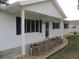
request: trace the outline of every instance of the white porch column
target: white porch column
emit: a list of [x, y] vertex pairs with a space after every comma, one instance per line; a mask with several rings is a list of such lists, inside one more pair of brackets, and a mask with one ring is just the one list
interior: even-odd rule
[[61, 32], [61, 37], [63, 40], [64, 36], [64, 23], [62, 19], [61, 22], [61, 26], [60, 24]]
[[22, 55], [23, 55], [27, 54], [25, 52], [25, 23], [24, 25], [25, 21], [25, 12], [24, 7], [21, 11], [21, 32], [22, 44]]

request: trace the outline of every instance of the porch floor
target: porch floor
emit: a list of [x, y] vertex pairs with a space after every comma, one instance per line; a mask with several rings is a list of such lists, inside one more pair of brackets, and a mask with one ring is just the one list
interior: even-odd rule
[[53, 52], [47, 52], [43, 55], [37, 56], [23, 56], [17, 59], [45, 59], [49, 56], [53, 54], [63, 48], [68, 45], [68, 39], [63, 39], [63, 43], [60, 45], [55, 47], [52, 51]]

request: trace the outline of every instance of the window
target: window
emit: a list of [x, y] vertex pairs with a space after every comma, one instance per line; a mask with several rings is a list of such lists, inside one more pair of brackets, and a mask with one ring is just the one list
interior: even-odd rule
[[[21, 17], [16, 17], [16, 34], [19, 35], [21, 34]], [[25, 21], [25, 34], [26, 32], [26, 19]]]
[[[25, 19], [25, 33], [36, 32], [40, 32], [41, 34], [42, 30], [42, 20], [31, 20]], [[21, 34], [21, 17], [16, 17], [16, 34], [19, 35]]]
[[42, 20], [26, 20], [27, 22], [27, 32], [42, 32]]
[[42, 20], [40, 20], [40, 32], [42, 32]]
[[36, 21], [36, 32], [39, 32], [39, 21]]
[[32, 21], [31, 27], [33, 28], [31, 28], [32, 32], [35, 32], [35, 21]]
[[74, 28], [76, 28], [76, 26], [71, 27]]
[[60, 27], [60, 23], [56, 22], [53, 22], [52, 26], [53, 24], [53, 29], [59, 29]]
[[30, 26], [31, 21], [29, 20], [27, 20], [27, 32], [30, 32], [31, 30], [31, 26], [30, 28], [31, 24]]
[[27, 26], [27, 22], [25, 18], [25, 34], [26, 32], [27, 28], [26, 30]]
[[66, 23], [64, 23], [64, 29], [68, 29], [68, 24]]
[[16, 17], [16, 34], [19, 35], [21, 34], [21, 18], [20, 17]]

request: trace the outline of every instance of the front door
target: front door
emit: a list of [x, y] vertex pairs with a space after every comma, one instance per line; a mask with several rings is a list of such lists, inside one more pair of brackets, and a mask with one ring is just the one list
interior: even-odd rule
[[46, 24], [45, 28], [46, 28], [45, 32], [46, 30], [45, 36], [48, 37], [49, 37], [49, 22], [44, 23]]

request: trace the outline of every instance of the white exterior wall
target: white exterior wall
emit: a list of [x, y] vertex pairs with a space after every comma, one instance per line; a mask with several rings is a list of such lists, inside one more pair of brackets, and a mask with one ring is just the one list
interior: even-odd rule
[[34, 32], [28, 33], [25, 34], [26, 38], [26, 44], [32, 44], [37, 42], [42, 41], [45, 39], [45, 32], [44, 34], [45, 30], [45, 27], [44, 29], [45, 25], [43, 23], [42, 26], [42, 33], [38, 32]]
[[[1, 26], [0, 33], [0, 51], [4, 51], [4, 50], [18, 47], [22, 45], [21, 35], [20, 37], [20, 35], [16, 35], [16, 17], [11, 14], [6, 13], [4, 12], [0, 12], [0, 28]], [[44, 24], [43, 23], [42, 28], [43, 26], [42, 31], [43, 29], [42, 33], [36, 32], [38, 33], [32, 32], [34, 33], [26, 33], [26, 44], [34, 43], [37, 42], [41, 41], [45, 39], [45, 37], [44, 30], [45, 32]]]
[[[53, 21], [55, 21], [55, 20], [51, 20], [49, 21], [49, 26], [50, 28], [49, 28], [49, 38], [51, 38], [51, 37], [56, 37], [57, 36], [59, 37], [64, 35], [68, 35], [69, 34], [69, 29], [64, 29], [64, 24], [63, 24], [63, 29], [61, 29], [61, 20], [59, 22], [60, 23], [60, 28], [59, 29], [54, 29], [52, 28], [53, 25], [52, 24]], [[64, 22], [63, 23], [64, 23]]]
[[64, 35], [68, 35], [69, 33], [69, 27], [68, 29], [64, 29]]
[[[13, 48], [21, 46], [22, 44], [21, 36], [20, 35], [16, 35], [16, 17], [11, 14], [6, 13], [2, 12], [0, 12], [0, 28], [1, 26], [0, 33], [0, 51]], [[38, 32], [26, 33], [26, 44], [29, 44], [41, 41], [46, 39], [45, 34], [45, 23], [42, 23], [42, 33]], [[49, 18], [45, 18], [47, 17], [43, 18], [42, 17], [43, 21], [41, 22], [45, 22], [48, 21], [49, 23], [49, 38], [57, 36], [61, 36], [62, 32], [61, 33], [61, 29], [52, 29], [52, 22], [55, 20], [52, 18], [53, 19]], [[40, 19], [39, 18], [39, 20], [40, 20]]]
[[[79, 32], [79, 25], [69, 24], [69, 32]], [[76, 28], [71, 28], [75, 26], [76, 26]]]
[[76, 31], [79, 32], [79, 25], [77, 25]]
[[[0, 28], [1, 26], [0, 33], [0, 51], [7, 50], [5, 49], [11, 49], [12, 50], [3, 51], [5, 52], [4, 53], [5, 55], [4, 54], [3, 59], [5, 58], [8, 59], [11, 57], [14, 58], [16, 58], [16, 57], [21, 55], [21, 46], [20, 48], [15, 48], [16, 46], [17, 47], [18, 47], [22, 45], [21, 35], [20, 37], [20, 35], [16, 35], [16, 17], [10, 14], [4, 13], [5, 12], [0, 12]], [[41, 21], [44, 22], [44, 23], [42, 23], [42, 33], [37, 32], [37, 33], [34, 32], [30, 33], [26, 33], [26, 44], [28, 44], [32, 43], [33, 45], [33, 43], [41, 41], [46, 39], [45, 35], [45, 22], [50, 22], [49, 23], [49, 38], [51, 38], [57, 36], [61, 36], [62, 32], [61, 33], [61, 29], [52, 29], [52, 22], [55, 21], [53, 17], [52, 20], [49, 16], [49, 18], [45, 17], [41, 18], [44, 19]], [[33, 18], [34, 20], [35, 16], [34, 19], [32, 16], [31, 20]], [[28, 17], [27, 17], [28, 19], [30, 18]], [[12, 49], [10, 48], [14, 48], [14, 49]], [[38, 19], [40, 20], [39, 17]], [[8, 57], [9, 55], [10, 57]]]
[[[10, 14], [2, 12], [0, 12], [0, 28], [1, 26], [0, 33], [0, 51], [13, 48], [21, 46], [22, 42], [21, 37], [20, 35], [16, 35], [16, 17]], [[36, 32], [37, 33], [33, 32], [31, 33], [26, 33], [26, 44], [29, 44], [41, 41], [46, 39], [45, 36], [45, 23], [43, 24], [42, 22], [42, 33]], [[53, 19], [49, 19], [45, 17], [44, 19], [43, 17], [43, 22], [44, 22], [48, 21], [49, 23], [49, 38], [57, 36], [61, 36], [62, 33], [60, 29], [52, 29], [52, 25]], [[46, 19], [47, 19], [47, 20], [46, 21]]]
[[4, 51], [3, 50], [15, 47], [20, 46], [22, 41], [20, 40], [22, 39], [18, 39], [18, 37], [16, 35], [16, 17], [10, 14], [4, 12], [0, 12], [0, 51]]
[[[65, 34], [62, 31], [64, 31], [61, 29], [61, 27], [59, 29], [53, 29], [52, 27], [54, 26], [52, 24], [54, 21], [57, 21], [57, 20], [55, 20], [55, 18], [48, 18], [46, 17], [44, 18], [44, 22], [49, 22], [49, 38], [55, 37], [58, 36], [59, 37], [62, 36], [62, 34]], [[59, 22], [59, 20], [61, 21], [59, 18], [58, 21]], [[60, 24], [62, 23], [60, 22]], [[46, 32], [44, 31], [44, 32]], [[45, 24], [44, 25], [45, 25]], [[44, 26], [45, 27], [45, 26]]]
[[50, 26], [49, 32], [49, 36], [50, 38], [58, 36], [61, 36], [61, 29], [54, 29], [52, 28], [53, 24], [52, 26], [53, 19], [52, 21], [49, 21], [49, 26], [50, 24], [49, 28]]
[[[22, 46], [21, 48], [22, 42], [21, 35], [16, 35], [16, 16], [15, 16], [11, 14], [9, 14], [5, 12], [0, 12], [0, 52], [3, 52], [1, 53], [0, 54], [1, 56], [2, 54], [2, 58], [0, 59], [6, 59], [4, 58], [8, 59], [11, 58], [15, 59], [20, 56], [21, 56], [22, 50], [21, 52]], [[37, 42], [41, 41], [45, 39], [45, 33], [44, 35], [45, 31], [44, 25], [45, 26], [43, 23], [42, 28], [42, 33], [36, 32], [38, 33], [32, 32], [34, 33], [26, 33], [26, 44], [34, 43]], [[35, 17], [31, 17], [31, 19], [35, 19]], [[36, 19], [40, 20], [40, 19], [36, 17]], [[30, 18], [29, 16], [28, 19]]]

